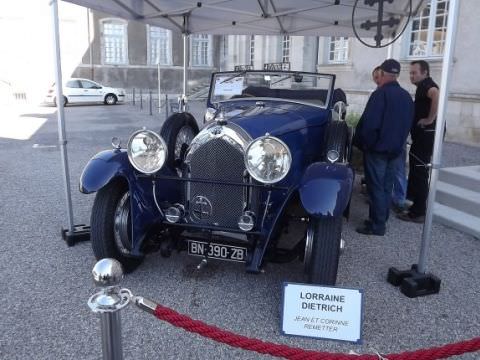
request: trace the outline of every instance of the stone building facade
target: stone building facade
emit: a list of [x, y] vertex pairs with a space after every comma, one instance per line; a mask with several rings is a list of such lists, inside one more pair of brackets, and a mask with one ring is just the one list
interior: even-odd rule
[[[162, 93], [181, 93], [183, 82], [183, 39], [182, 34], [132, 21], [117, 18], [95, 11], [89, 11], [89, 28], [90, 44], [83, 56], [81, 62], [71, 76], [87, 78], [112, 86], [124, 87], [128, 89], [137, 88], [157, 90], [158, 86], [158, 71], [160, 71]], [[194, 89], [209, 83], [212, 72], [219, 68], [220, 64], [219, 50], [222, 37], [210, 35], [191, 35], [189, 41], [190, 62], [188, 68], [189, 88]]]
[[[389, 56], [389, 50], [392, 57], [399, 60], [402, 66], [400, 84], [414, 94], [416, 88], [409, 81], [409, 65], [412, 60], [421, 59], [429, 62], [433, 79], [441, 86], [442, 60], [448, 15], [449, 0], [430, 0], [428, 7], [412, 19], [401, 37], [389, 48], [373, 49], [365, 46], [353, 38], [302, 37], [298, 36], [284, 37], [260, 36], [229, 36], [228, 42], [229, 48], [228, 56], [224, 68], [231, 69], [238, 63], [253, 64], [255, 69], [262, 69], [263, 63], [289, 61], [292, 70], [313, 71], [336, 74], [336, 85], [347, 92], [350, 113], [361, 113], [371, 92], [375, 86], [371, 79], [371, 70]], [[480, 49], [477, 38], [480, 33], [480, 23], [476, 20], [478, 13], [478, 3], [474, 0], [462, 0], [460, 2], [453, 62], [450, 84], [450, 91], [447, 112], [447, 140], [476, 145], [480, 144], [480, 73], [477, 69], [477, 61], [480, 57]]]
[[[266, 63], [288, 63], [291, 70], [314, 71], [337, 74], [336, 86], [346, 90], [350, 113], [361, 113], [369, 94], [374, 88], [370, 72], [390, 54], [402, 63], [401, 84], [413, 94], [416, 88], [408, 80], [409, 62], [415, 59], [425, 59], [430, 63], [432, 76], [440, 85], [440, 78], [449, 0], [429, 0], [428, 7], [413, 18], [402, 37], [389, 48], [375, 49], [367, 48], [354, 38], [332, 38], [308, 36], [280, 36], [236, 35], [228, 36], [190, 35], [189, 93], [208, 85], [213, 70], [233, 70], [236, 65], [250, 65], [256, 69], [262, 69]], [[149, 26], [138, 22], [124, 20], [61, 1], [59, 7], [63, 77], [85, 77], [110, 86], [124, 87], [130, 92], [132, 88], [157, 90], [159, 62], [162, 93], [181, 93], [183, 73], [183, 42], [181, 34]], [[0, 46], [6, 50], [0, 58], [0, 85], [25, 94], [27, 99], [39, 101], [54, 81], [50, 10], [47, 0], [37, 0], [25, 8], [21, 2], [13, 2], [0, 17], [0, 29], [3, 34], [11, 34], [0, 39]], [[480, 24], [477, 19], [478, 5], [476, 0], [461, 0], [459, 10], [447, 119], [447, 139], [463, 143], [480, 144], [480, 73], [477, 69], [477, 61], [480, 57], [480, 48], [477, 44]]]

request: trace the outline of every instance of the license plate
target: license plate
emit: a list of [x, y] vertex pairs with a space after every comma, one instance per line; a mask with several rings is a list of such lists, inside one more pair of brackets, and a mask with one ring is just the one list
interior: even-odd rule
[[188, 254], [190, 255], [199, 256], [224, 260], [243, 262], [246, 261], [247, 250], [246, 248], [233, 246], [214, 243], [210, 243], [190, 240], [188, 242]]

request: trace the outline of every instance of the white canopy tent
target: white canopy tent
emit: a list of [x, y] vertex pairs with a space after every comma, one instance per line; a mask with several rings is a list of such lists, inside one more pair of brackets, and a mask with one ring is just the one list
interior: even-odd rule
[[[66, 0], [66, 1], [117, 16], [125, 19], [134, 20], [184, 33], [198, 33], [223, 35], [227, 34], [256, 35], [276, 35], [353, 36], [352, 25], [352, 10], [355, 6], [356, 0], [240, 0], [209, 0], [203, 1], [181, 0], [105, 0], [100, 2], [93, 0]], [[391, 16], [402, 18], [409, 13], [411, 3], [414, 14], [425, 1], [419, 0], [401, 0], [391, 1], [382, 1], [385, 21]], [[364, 37], [373, 37], [375, 28], [370, 30], [360, 29], [360, 24], [366, 20], [377, 19], [377, 6], [370, 6], [365, 3], [377, 4], [379, 0], [358, 2], [355, 12], [355, 24], [359, 30], [359, 34]], [[398, 27], [394, 26], [386, 30], [389, 37]], [[184, 16], [188, 16], [188, 23], [184, 22]]]
[[[361, 41], [377, 46], [386, 39], [395, 39], [400, 35], [411, 15], [416, 14], [429, 0], [240, 0], [211, 0], [203, 1], [181, 0], [63, 0], [116, 16], [181, 32], [184, 36], [184, 95], [186, 94], [187, 43], [188, 35], [197, 33], [201, 34], [284, 35], [345, 36], [352, 37], [358, 35]], [[450, 0], [438, 113], [433, 157], [431, 168], [430, 195], [428, 199], [428, 208], [423, 233], [418, 268], [418, 273], [425, 273], [433, 214], [433, 206], [441, 154], [450, 76], [459, 2], [458, 0]], [[73, 236], [75, 230], [71, 200], [69, 175], [65, 133], [63, 103], [58, 101], [58, 117], [59, 139], [64, 167], [69, 226], [67, 233]], [[61, 74], [58, 21], [58, 0], [52, 0], [50, 4], [54, 31], [55, 51], [56, 84], [62, 84]], [[61, 87], [57, 87], [56, 98], [62, 98]], [[376, 36], [381, 33], [381, 38]]]

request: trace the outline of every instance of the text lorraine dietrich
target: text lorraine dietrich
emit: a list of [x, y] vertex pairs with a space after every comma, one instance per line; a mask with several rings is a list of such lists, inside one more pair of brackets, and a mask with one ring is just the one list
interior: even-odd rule
[[304, 292], [300, 292], [300, 298], [302, 301], [302, 309], [316, 310], [324, 312], [343, 312], [343, 306], [337, 304], [345, 302], [345, 295], [335, 295], [319, 293]]

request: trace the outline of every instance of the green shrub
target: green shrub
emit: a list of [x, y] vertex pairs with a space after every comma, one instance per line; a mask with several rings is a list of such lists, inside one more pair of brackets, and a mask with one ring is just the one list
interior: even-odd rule
[[345, 120], [348, 126], [353, 128], [357, 126], [358, 122], [359, 121], [361, 116], [360, 114], [355, 112], [351, 112], [346, 116], [346, 120]]

